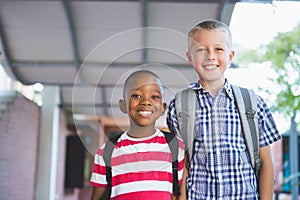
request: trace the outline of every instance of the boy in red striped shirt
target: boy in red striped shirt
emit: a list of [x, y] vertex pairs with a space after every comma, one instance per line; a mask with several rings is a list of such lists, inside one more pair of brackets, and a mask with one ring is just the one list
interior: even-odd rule
[[[119, 102], [120, 109], [123, 113], [128, 114], [130, 121], [130, 126], [128, 130], [124, 132], [118, 140], [112, 154], [111, 161], [112, 180], [111, 199], [116, 199], [120, 200], [127, 199], [139, 199], [143, 200], [152, 199], [168, 200], [177, 198], [172, 193], [172, 157], [170, 149], [163, 133], [155, 127], [156, 120], [163, 115], [166, 109], [166, 104], [164, 100], [164, 91], [159, 77], [155, 74], [149, 71], [138, 71], [131, 74], [125, 82], [123, 92], [123, 98]], [[91, 178], [91, 184], [93, 187], [92, 199], [99, 199], [103, 194], [107, 185], [105, 164], [103, 157], [104, 145], [96, 152], [94, 163], [94, 167]], [[182, 181], [183, 170], [184, 164], [184, 145], [182, 140], [177, 137], [179, 143], [178, 158], [178, 177], [179, 185]], [[186, 190], [183, 185], [180, 190]]]

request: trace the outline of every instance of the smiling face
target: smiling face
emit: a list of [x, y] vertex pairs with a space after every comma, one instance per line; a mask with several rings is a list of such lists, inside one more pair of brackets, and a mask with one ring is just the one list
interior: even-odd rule
[[199, 30], [193, 34], [192, 38], [189, 39], [189, 50], [187, 53], [187, 58], [190, 65], [194, 67], [199, 77], [201, 84], [206, 88], [212, 85], [223, 85], [225, 81], [224, 73], [228, 66], [231, 62], [234, 55], [234, 51], [232, 51], [229, 44], [228, 37], [227, 33], [223, 29], [207, 30], [203, 29]]
[[132, 135], [139, 137], [144, 137], [148, 135], [153, 134], [155, 130], [155, 123], [158, 118], [164, 114], [167, 105], [163, 101], [163, 91], [161, 83], [157, 77], [150, 73], [142, 72], [144, 73], [137, 73], [129, 78], [126, 82], [124, 90], [124, 99], [119, 101], [121, 111], [128, 114], [130, 121], [130, 127], [128, 132]]

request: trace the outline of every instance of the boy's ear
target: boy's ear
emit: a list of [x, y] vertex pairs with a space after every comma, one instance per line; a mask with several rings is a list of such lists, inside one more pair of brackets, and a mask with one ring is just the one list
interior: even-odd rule
[[187, 51], [186, 53], [186, 57], [188, 62], [192, 67], [193, 63], [190, 53], [190, 51]]
[[230, 65], [232, 61], [235, 54], [236, 53], [232, 50], [229, 55], [228, 64], [229, 65]]
[[126, 104], [124, 99], [120, 99], [119, 102], [119, 107], [122, 113], [123, 112], [125, 115], [127, 113]]

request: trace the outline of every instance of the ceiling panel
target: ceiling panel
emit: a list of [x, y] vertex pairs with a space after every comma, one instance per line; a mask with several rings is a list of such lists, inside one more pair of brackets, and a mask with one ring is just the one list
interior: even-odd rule
[[[73, 19], [75, 23], [75, 28], [80, 49], [80, 55], [84, 58], [94, 49], [103, 47], [106, 51], [100, 56], [92, 59], [99, 61], [107, 61], [107, 57], [114, 54], [115, 48], [122, 48], [122, 46], [134, 45], [140, 41], [141, 41], [141, 31], [131, 36], [127, 34], [125, 39], [114, 36], [131, 29], [137, 28], [142, 26], [142, 19], [140, 16], [140, 2], [124, 2], [102, 1], [93, 2], [83, 1], [77, 1], [72, 3]], [[111, 37], [115, 37], [120, 40], [112, 40]]]
[[160, 27], [167, 28], [178, 31], [184, 34], [195, 24], [200, 21], [207, 18], [216, 19], [217, 14], [220, 2], [216, 2], [210, 1], [210, 3], [206, 2], [206, 3], [193, 2], [195, 3], [171, 2], [152, 2], [148, 3], [148, 27]]
[[13, 68], [14, 71], [18, 78], [25, 84], [43, 83], [47, 84], [56, 85], [73, 84], [76, 76], [77, 70], [69, 65], [65, 66], [66, 65], [62, 64], [58, 66], [54, 64], [53, 65], [49, 64], [44, 65], [36, 67], [38, 66], [35, 65], [40, 65], [40, 63], [29, 63], [28, 65], [26, 64], [22, 64], [21, 66]]
[[57, 1], [1, 1], [0, 5], [0, 17], [5, 38], [8, 45], [8, 49], [12, 59], [16, 61], [46, 61], [50, 60], [54, 62], [57, 61], [72, 60], [72, 48], [70, 44], [69, 32], [67, 26], [65, 14], [61, 2]]

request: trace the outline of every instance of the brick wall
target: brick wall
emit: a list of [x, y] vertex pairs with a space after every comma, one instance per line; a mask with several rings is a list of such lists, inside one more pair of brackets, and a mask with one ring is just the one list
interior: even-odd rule
[[[35, 188], [37, 164], [37, 158], [40, 117], [40, 109], [36, 104], [22, 96], [16, 95], [18, 96], [14, 103], [9, 105], [9, 112], [5, 113], [4, 118], [0, 120], [0, 200], [34, 200], [35, 196]], [[59, 141], [58, 154], [57, 179], [57, 199], [62, 200], [79, 200], [90, 199], [91, 192], [91, 188], [67, 190], [64, 189], [65, 167], [66, 136], [75, 132], [67, 129], [67, 121], [65, 113], [61, 110], [60, 115]]]
[[35, 104], [24, 97], [19, 96], [14, 103], [9, 105], [10, 112], [5, 113], [4, 119], [0, 120], [0, 199], [11, 200], [19, 200], [28, 199], [26, 200], [34, 199], [37, 156], [37, 147], [39, 128], [40, 108]]

